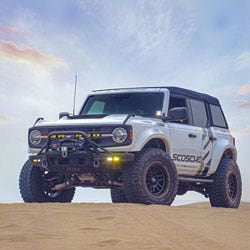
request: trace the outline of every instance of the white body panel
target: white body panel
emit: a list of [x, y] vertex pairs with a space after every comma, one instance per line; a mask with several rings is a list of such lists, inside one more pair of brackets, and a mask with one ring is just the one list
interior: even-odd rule
[[216, 138], [216, 139], [213, 143], [213, 152], [212, 156], [211, 167], [208, 172], [208, 175], [213, 174], [216, 170], [221, 158], [223, 154], [227, 149], [231, 149], [233, 151], [234, 155], [234, 160], [237, 161], [237, 152], [235, 147], [233, 144], [233, 138], [232, 136], [227, 129], [224, 129], [215, 127], [211, 127], [211, 130], [214, 138]]
[[179, 174], [186, 175], [194, 175], [196, 172], [196, 170], [199, 165], [199, 163], [194, 161], [195, 162], [189, 162], [185, 160], [184, 161], [182, 160], [186, 158], [186, 156], [194, 156], [193, 158], [201, 157], [200, 156], [199, 149], [199, 145], [198, 138], [193, 138], [188, 135], [193, 135], [195, 131], [194, 127], [189, 125], [176, 123], [168, 123], [167, 126], [169, 127], [170, 133], [171, 149], [170, 153], [175, 163], [178, 170]]
[[79, 125], [105, 125], [118, 124], [122, 124], [126, 118], [128, 116], [125, 114], [115, 114], [107, 116], [106, 116], [102, 118], [94, 119], [96, 118], [86, 119], [70, 119], [66, 117], [64, 117], [59, 120], [55, 122], [47, 122], [49, 121], [40, 122], [39, 125], [48, 126], [62, 126]]

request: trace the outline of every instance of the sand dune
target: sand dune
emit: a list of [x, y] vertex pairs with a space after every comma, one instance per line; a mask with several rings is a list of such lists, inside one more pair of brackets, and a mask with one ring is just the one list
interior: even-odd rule
[[188, 249], [250, 249], [250, 203], [242, 203], [238, 210], [231, 209], [211, 208], [207, 203], [186, 205], [177, 207], [159, 206], [151, 206], [127, 204], [100, 204], [76, 203], [74, 204], [0, 204], [0, 249]]

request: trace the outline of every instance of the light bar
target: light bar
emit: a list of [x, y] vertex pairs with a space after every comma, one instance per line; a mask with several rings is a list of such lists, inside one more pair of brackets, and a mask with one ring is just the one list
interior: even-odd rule
[[116, 162], [120, 161], [120, 157], [118, 156], [112, 156], [114, 157], [110, 156], [108, 158], [107, 156], [107, 161], [110, 162]]

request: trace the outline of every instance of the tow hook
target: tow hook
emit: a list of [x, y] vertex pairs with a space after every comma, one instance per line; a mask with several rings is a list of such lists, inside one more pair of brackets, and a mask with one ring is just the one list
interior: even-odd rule
[[44, 160], [43, 158], [42, 162], [42, 166], [43, 168], [47, 168], [48, 167], [48, 163], [45, 158]]
[[64, 146], [62, 146], [61, 149], [61, 154], [63, 158], [66, 158], [68, 155], [68, 148]]
[[93, 166], [96, 168], [98, 168], [100, 166], [100, 162], [99, 158], [94, 158]]

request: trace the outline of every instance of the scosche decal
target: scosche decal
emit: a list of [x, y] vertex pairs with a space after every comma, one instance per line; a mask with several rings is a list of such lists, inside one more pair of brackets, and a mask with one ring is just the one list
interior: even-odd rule
[[172, 161], [183, 162], [197, 163], [201, 163], [202, 161], [202, 157], [198, 156], [198, 157], [193, 155], [177, 154], [173, 154], [172, 159], [174, 160]]

